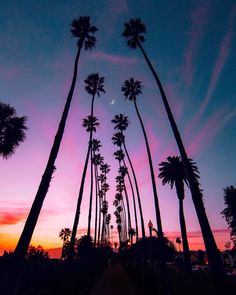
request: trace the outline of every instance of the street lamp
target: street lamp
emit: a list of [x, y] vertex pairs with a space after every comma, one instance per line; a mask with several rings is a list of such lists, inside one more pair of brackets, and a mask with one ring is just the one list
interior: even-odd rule
[[150, 219], [148, 225], [150, 237], [152, 237], [152, 235], [153, 223], [151, 221]]
[[113, 248], [113, 227], [114, 229], [113, 225], [110, 225], [111, 233], [112, 246]]

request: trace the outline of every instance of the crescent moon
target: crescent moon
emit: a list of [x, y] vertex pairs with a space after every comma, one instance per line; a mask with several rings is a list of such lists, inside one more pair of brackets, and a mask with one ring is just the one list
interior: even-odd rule
[[113, 105], [115, 102], [114, 98], [110, 104]]

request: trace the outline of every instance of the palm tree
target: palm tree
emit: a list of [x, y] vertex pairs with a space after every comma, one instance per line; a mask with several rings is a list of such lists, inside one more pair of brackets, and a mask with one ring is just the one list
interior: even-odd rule
[[[169, 183], [171, 188], [175, 185], [177, 195], [179, 202], [179, 216], [183, 246], [183, 251], [186, 268], [192, 274], [192, 269], [191, 267], [189, 247], [188, 243], [186, 225], [184, 214], [183, 201], [185, 196], [184, 187], [184, 181], [188, 186], [187, 177], [184, 168], [184, 166], [179, 156], [167, 157], [167, 162], [162, 162], [158, 165], [162, 167], [158, 169], [160, 170], [159, 178], [162, 179], [162, 185]], [[192, 164], [192, 168], [195, 173], [195, 177], [199, 179], [198, 171], [196, 165], [190, 160]]]
[[228, 224], [229, 228], [231, 229], [230, 234], [232, 240], [236, 249], [236, 187], [232, 185], [225, 188], [224, 189], [224, 203], [226, 206], [226, 207], [221, 213], [225, 219]]
[[0, 154], [3, 158], [7, 159], [7, 158], [15, 153], [15, 149], [19, 146], [20, 143], [24, 141], [25, 137], [25, 130], [27, 130], [26, 124], [27, 118], [26, 116], [20, 117], [16, 116], [16, 111], [14, 107], [12, 107], [8, 104], [7, 104], [0, 102]]
[[145, 141], [148, 157], [150, 169], [152, 184], [154, 198], [156, 213], [156, 218], [158, 230], [158, 233], [159, 237], [163, 237], [162, 225], [161, 220], [159, 205], [156, 187], [154, 172], [152, 161], [151, 154], [147, 137], [143, 122], [140, 114], [138, 108], [136, 101], [138, 95], [142, 93], [142, 86], [140, 81], [136, 81], [135, 82], [133, 78], [130, 78], [130, 80], [126, 80], [123, 85], [122, 87], [122, 91], [125, 97], [125, 99], [128, 99], [134, 102], [134, 105], [140, 122]]
[[[95, 139], [93, 139], [92, 142], [92, 153], [93, 151], [92, 159], [92, 163], [94, 168], [95, 182], [95, 221], [94, 240], [94, 244], [96, 247], [97, 239], [97, 220], [98, 202], [98, 193], [99, 189], [98, 184], [98, 166], [102, 164], [103, 162], [103, 156], [102, 158], [101, 154], [95, 154], [95, 152], [97, 152], [100, 150], [101, 144], [99, 140]], [[91, 183], [92, 186], [92, 181]], [[91, 179], [92, 180], [92, 176]]]
[[[128, 47], [135, 49], [139, 47], [150, 69], [159, 88], [166, 112], [176, 141], [178, 146], [179, 150], [186, 172], [188, 180], [193, 201], [199, 222], [201, 229], [207, 253], [210, 267], [213, 274], [217, 283], [225, 281], [226, 277], [224, 269], [211, 228], [206, 214], [201, 191], [199, 183], [196, 179], [190, 163], [177, 126], [175, 121], [171, 110], [164, 90], [160, 80], [147, 55], [142, 45], [145, 40], [144, 34], [146, 33], [146, 28], [140, 19], [131, 19], [129, 22], [124, 24], [125, 28], [123, 35], [125, 37]], [[223, 282], [223, 288], [227, 288]], [[223, 280], [219, 278], [224, 278]]]
[[24, 228], [14, 252], [14, 256], [17, 261], [21, 261], [24, 259], [32, 237], [33, 232], [35, 227], [46, 195], [49, 188], [50, 183], [53, 173], [55, 169], [55, 163], [62, 139], [68, 114], [70, 107], [73, 94], [77, 77], [78, 63], [81, 51], [84, 46], [84, 50], [92, 49], [95, 45], [97, 39], [93, 36], [98, 29], [94, 26], [90, 24], [90, 17], [86, 16], [83, 16], [79, 18], [74, 20], [71, 25], [72, 29], [71, 30], [72, 36], [76, 37], [78, 41], [77, 42], [78, 48], [74, 64], [74, 69], [72, 81], [70, 89], [67, 98], [66, 102], [54, 141], [45, 170], [29, 214], [25, 224]]
[[[72, 248], [73, 249], [75, 241], [78, 224], [79, 220], [80, 212], [80, 208], [82, 200], [85, 180], [87, 169], [89, 157], [92, 146], [92, 140], [93, 132], [96, 132], [97, 120], [97, 118], [93, 116], [94, 110], [94, 102], [96, 94], [99, 98], [100, 96], [100, 92], [105, 93], [103, 82], [104, 84], [104, 77], [100, 77], [98, 73], [95, 74], [92, 74], [88, 76], [86, 80], [84, 81], [86, 86], [85, 87], [86, 91], [92, 96], [91, 109], [91, 114], [92, 115], [88, 116], [88, 122], [84, 119], [83, 125], [90, 134], [88, 148], [83, 172], [81, 182], [79, 193], [76, 210], [74, 221], [71, 238], [71, 250]], [[69, 256], [69, 260], [72, 259], [73, 254], [72, 249], [71, 252]], [[88, 235], [90, 235], [90, 227], [91, 221], [89, 221], [89, 223]], [[91, 219], [91, 207], [89, 210], [89, 220]], [[91, 196], [90, 194], [90, 198], [91, 200]], [[91, 201], [90, 204], [92, 204]], [[92, 162], [92, 157], [91, 160]]]
[[68, 228], [63, 228], [59, 233], [59, 237], [62, 239], [63, 243], [62, 249], [61, 260], [63, 257], [63, 252], [65, 244], [69, 239], [69, 238], [71, 235], [71, 230]]
[[178, 250], [180, 253], [180, 247], [182, 242], [180, 238], [181, 237], [177, 237], [175, 241], [178, 245]]
[[101, 206], [101, 213], [103, 214], [102, 229], [101, 237], [101, 241], [103, 244], [106, 240], [106, 228], [105, 224], [106, 216], [108, 208], [108, 203], [106, 199], [106, 194], [109, 189], [110, 188], [108, 183], [106, 182], [107, 180], [107, 175], [110, 171], [110, 165], [106, 164], [108, 163], [102, 163], [104, 164], [100, 165], [100, 171], [101, 171], [103, 176], [102, 180], [103, 182], [101, 185], [101, 194], [103, 198]]
[[[164, 236], [163, 234], [161, 218], [159, 204], [157, 192], [154, 172], [151, 155], [150, 149], [146, 133], [142, 119], [140, 114], [138, 108], [136, 101], [138, 95], [142, 93], [142, 88], [141, 81], [136, 81], [135, 82], [133, 78], [130, 78], [130, 80], [126, 80], [123, 85], [122, 87], [122, 91], [125, 97], [125, 99], [128, 99], [134, 102], [134, 104], [141, 126], [145, 141], [148, 157], [151, 176], [152, 185], [154, 198], [155, 208], [157, 226], [158, 232], [158, 236], [163, 243], [163, 252], [164, 250]], [[166, 262], [163, 256], [163, 259], [161, 259], [160, 268], [160, 272], [161, 280], [163, 283], [164, 287], [168, 292], [168, 281], [167, 283], [168, 277], [166, 265]]]
[[[142, 235], [143, 240], [145, 237], [145, 231], [143, 215], [141, 201], [136, 175], [134, 170], [133, 165], [131, 160], [126, 146], [125, 139], [123, 132], [124, 131], [126, 130], [129, 124], [128, 117], [121, 114], [119, 115], [115, 115], [111, 122], [115, 124], [115, 125], [114, 129], [118, 129], [121, 133], [123, 135], [123, 139], [122, 143], [126, 154], [128, 159], [129, 165], [130, 165], [134, 180], [138, 201], [140, 216], [141, 225]], [[137, 228], [136, 229], [136, 235], [138, 235]]]

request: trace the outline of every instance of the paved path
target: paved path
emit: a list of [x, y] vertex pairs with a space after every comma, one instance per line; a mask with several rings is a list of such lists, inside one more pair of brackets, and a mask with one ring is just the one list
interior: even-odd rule
[[106, 268], [104, 272], [100, 278], [95, 284], [91, 291], [90, 291], [89, 295], [136, 295], [140, 294], [137, 288], [132, 280], [121, 266], [115, 266], [112, 268], [110, 267]]

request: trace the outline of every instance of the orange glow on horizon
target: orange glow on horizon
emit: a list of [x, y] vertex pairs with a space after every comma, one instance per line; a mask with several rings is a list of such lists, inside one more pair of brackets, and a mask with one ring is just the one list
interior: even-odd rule
[[[44, 237], [39, 237], [39, 236], [32, 239], [31, 244], [32, 245], [36, 246], [40, 245], [49, 252], [49, 255], [53, 258], [60, 258], [61, 252], [62, 242], [59, 237], [54, 239], [51, 239], [50, 242]], [[13, 251], [16, 246], [18, 239], [19, 238], [17, 234], [11, 234], [5, 233], [0, 235], [0, 255], [3, 255], [4, 250], [9, 251]], [[205, 250], [204, 243], [200, 232], [189, 232], [188, 235], [190, 250]], [[229, 235], [228, 230], [222, 229], [224, 230], [217, 230], [213, 231], [218, 248], [222, 251], [225, 249], [225, 244], [228, 239], [229, 241]], [[179, 232], [170, 232], [165, 234], [169, 240], [175, 244], [177, 251], [179, 247], [175, 242], [175, 239], [181, 236]], [[118, 241], [116, 233], [114, 233], [112, 238], [113, 240], [113, 244]], [[86, 229], [81, 229], [79, 235], [82, 235], [86, 233]], [[179, 249], [182, 250], [182, 244]]]

